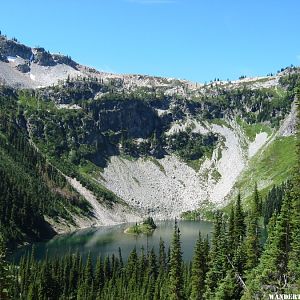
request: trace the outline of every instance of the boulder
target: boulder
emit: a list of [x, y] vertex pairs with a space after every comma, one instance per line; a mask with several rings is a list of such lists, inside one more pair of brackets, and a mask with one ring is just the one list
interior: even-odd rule
[[21, 72], [23, 73], [27, 73], [30, 72], [30, 68], [28, 64], [24, 63], [25, 64], [20, 64], [16, 66], [16, 69]]

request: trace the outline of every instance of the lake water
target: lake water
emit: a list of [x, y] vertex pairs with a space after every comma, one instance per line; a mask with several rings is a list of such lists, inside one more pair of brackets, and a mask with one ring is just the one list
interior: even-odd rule
[[[105, 257], [107, 255], [118, 254], [118, 248], [121, 248], [124, 261], [135, 246], [138, 252], [139, 252], [143, 246], [145, 250], [153, 248], [158, 251], [160, 237], [165, 241], [166, 251], [170, 244], [174, 227], [174, 221], [156, 221], [157, 228], [150, 236], [142, 235], [138, 236], [126, 234], [123, 231], [131, 225], [129, 224], [124, 224], [112, 226], [91, 228], [79, 230], [72, 233], [55, 236], [54, 238], [46, 242], [35, 243], [36, 254], [36, 258], [40, 259], [44, 258], [47, 252], [48, 257], [58, 256], [62, 256], [68, 253], [73, 253], [77, 251], [85, 257], [90, 253], [94, 261], [99, 256]], [[178, 221], [178, 225], [181, 233], [181, 242], [183, 254], [183, 259], [187, 261], [191, 259], [193, 255], [194, 247], [200, 230], [203, 237], [210, 236], [213, 228], [212, 223], [203, 221]], [[17, 250], [13, 255], [13, 259], [17, 262], [22, 255], [31, 250], [31, 246], [26, 246]]]

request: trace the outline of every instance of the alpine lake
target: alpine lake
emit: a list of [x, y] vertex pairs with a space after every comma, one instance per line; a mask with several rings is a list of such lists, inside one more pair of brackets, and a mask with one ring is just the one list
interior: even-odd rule
[[[145, 252], [150, 251], [153, 247], [156, 253], [158, 253], [160, 238], [165, 242], [165, 246], [166, 252], [170, 245], [174, 230], [174, 220], [169, 220], [165, 221], [156, 221], [157, 228], [150, 234], [141, 234], [137, 235], [123, 233], [126, 229], [135, 224], [123, 224], [111, 226], [94, 227], [75, 231], [71, 233], [58, 235], [48, 241], [35, 243], [32, 245], [24, 246], [16, 250], [11, 257], [11, 261], [18, 262], [23, 255], [31, 252], [33, 245], [35, 250], [35, 258], [39, 260], [48, 257], [61, 257], [67, 254], [79, 252], [84, 257], [90, 254], [94, 262], [99, 255], [103, 258], [108, 255], [119, 255], [119, 249], [120, 247], [123, 259], [127, 260], [129, 253], [136, 247], [138, 254], [144, 248]], [[189, 221], [179, 220], [178, 225], [181, 235], [181, 244], [184, 261], [190, 261], [192, 258], [196, 241], [200, 231], [202, 236], [210, 238], [213, 227], [212, 222], [202, 221]]]

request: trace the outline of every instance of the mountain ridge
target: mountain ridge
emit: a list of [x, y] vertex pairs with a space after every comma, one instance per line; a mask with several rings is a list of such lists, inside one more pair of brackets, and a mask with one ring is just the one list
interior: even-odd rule
[[[160, 219], [179, 217], [183, 212], [195, 210], [207, 203], [222, 208], [240, 189], [247, 195], [249, 188], [247, 182], [254, 184], [252, 166], [255, 161], [261, 167], [265, 161], [272, 161], [277, 143], [288, 144], [292, 155], [295, 146], [292, 138], [295, 132], [295, 92], [300, 76], [300, 69], [293, 67], [284, 69], [276, 75], [254, 78], [245, 78], [235, 81], [216, 81], [205, 84], [198, 84], [180, 80], [140, 75], [123, 75], [103, 73], [80, 65], [67, 56], [51, 55], [42, 48], [30, 48], [0, 36], [0, 81], [2, 86], [11, 86], [16, 95], [14, 100], [17, 106], [14, 114], [26, 134], [28, 139], [49, 162], [63, 174], [71, 186], [89, 203], [91, 210], [87, 218], [73, 214], [74, 227], [81, 227], [137, 220], [144, 214]], [[259, 188], [263, 190], [271, 187], [273, 183], [279, 183], [283, 180], [279, 173], [294, 163], [295, 158], [293, 154], [285, 167], [280, 165], [281, 156], [275, 159], [278, 173], [269, 175]], [[59, 232], [67, 230], [69, 221], [50, 218], [45, 216], [50, 224]]]
[[[58, 84], [60, 80], [65, 80], [69, 78], [97, 77], [100, 79], [122, 79], [126, 81], [129, 87], [149, 84], [149, 86], [158, 84], [164, 82], [164, 84], [175, 82], [179, 82], [183, 83], [192, 89], [205, 86], [207, 83], [192, 82], [188, 80], [166, 77], [153, 76], [138, 74], [121, 74], [111, 73], [103, 71], [99, 71], [92, 67], [84, 66], [74, 61], [70, 56], [57, 53], [51, 53], [40, 47], [29, 47], [21, 43], [15, 38], [10, 39], [6, 36], [0, 33], [0, 68], [2, 72], [5, 71], [4, 62], [12, 68], [16, 69], [23, 74], [32, 73], [29, 77], [23, 80], [19, 77], [20, 82], [15, 82], [3, 77], [0, 79], [7, 84], [17, 88], [37, 88], [49, 86], [53, 84]], [[216, 79], [207, 84], [220, 85], [237, 85], [241, 83], [247, 84], [253, 82], [258, 88], [276, 85], [278, 80], [278, 76], [270, 74], [267, 76], [249, 77], [241, 76], [239, 80], [222, 80]], [[45, 76], [45, 67], [48, 73], [51, 73], [51, 67], [58, 68], [54, 78], [49, 77], [49, 81], [45, 78], [41, 85], [36, 84], [38, 80], [35, 73]], [[287, 68], [282, 68], [277, 74], [282, 75], [285, 71], [292, 72]], [[40, 66], [40, 70], [36, 69]]]

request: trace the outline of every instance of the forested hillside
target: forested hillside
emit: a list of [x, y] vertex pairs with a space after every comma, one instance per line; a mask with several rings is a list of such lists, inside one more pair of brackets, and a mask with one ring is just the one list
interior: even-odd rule
[[[121, 248], [118, 256], [98, 257], [95, 264], [89, 255], [85, 261], [78, 253], [69, 254], [62, 258], [48, 259], [36, 261], [34, 249], [22, 258], [19, 266], [8, 266], [3, 260], [0, 266], [2, 277], [2, 296], [15, 299], [152, 299], [265, 299], [270, 294], [296, 294], [300, 289], [300, 276], [298, 258], [300, 245], [299, 238], [299, 179], [296, 175], [292, 181], [271, 191], [266, 199], [262, 199], [255, 187], [250, 208], [247, 212], [242, 207], [240, 194], [233, 205], [229, 216], [220, 212], [215, 213], [214, 231], [211, 242], [200, 234], [195, 246], [193, 260], [189, 263], [183, 262], [181, 249], [180, 230], [175, 220], [174, 232], [170, 249], [166, 249], [162, 239], [159, 245], [159, 252], [155, 253], [154, 249], [148, 250], [134, 248], [128, 258], [123, 259]], [[267, 228], [267, 240], [265, 243], [265, 229]], [[266, 203], [271, 207], [266, 211]], [[271, 219], [265, 220], [272, 213]], [[266, 223], [266, 228], [263, 224], [264, 219]]]
[[[121, 248], [118, 256], [98, 258], [95, 265], [90, 256], [85, 260], [78, 254], [69, 254], [63, 258], [36, 260], [34, 250], [22, 259], [18, 267], [5, 262], [5, 249], [1, 246], [0, 280], [2, 297], [16, 299], [180, 299], [265, 299], [270, 294], [297, 294], [300, 287], [299, 253], [300, 245], [299, 237], [300, 229], [300, 180], [299, 176], [300, 162], [299, 124], [298, 127], [297, 150], [297, 161], [290, 180], [283, 184], [272, 188], [266, 196], [262, 198], [255, 185], [248, 208], [243, 208], [241, 196], [239, 194], [232, 204], [229, 213], [215, 212], [214, 219], [214, 229], [211, 241], [200, 235], [195, 247], [192, 263], [185, 263], [182, 259], [180, 236], [180, 229], [175, 221], [174, 232], [170, 249], [165, 249], [164, 242], [160, 241], [158, 254], [153, 250], [133, 249], [127, 260], [123, 260]], [[300, 115], [298, 108], [298, 120]]]
[[56, 233], [47, 221], [47, 218], [58, 219], [62, 218], [71, 223], [73, 222], [72, 214], [77, 215], [90, 215], [89, 204], [79, 195], [72, 188], [67, 182], [64, 176], [51, 165], [47, 161], [43, 155], [41, 155], [29, 138], [26, 126], [27, 126], [22, 110], [18, 104], [18, 96], [13, 90], [0, 87], [0, 94], [0, 172], [1, 176], [0, 187], [0, 219], [1, 235], [10, 247], [27, 242], [50, 238]]

